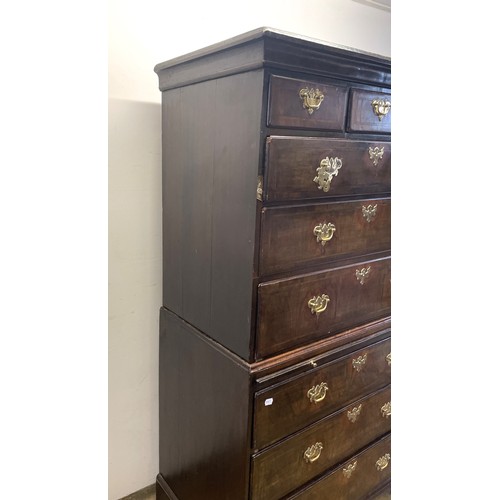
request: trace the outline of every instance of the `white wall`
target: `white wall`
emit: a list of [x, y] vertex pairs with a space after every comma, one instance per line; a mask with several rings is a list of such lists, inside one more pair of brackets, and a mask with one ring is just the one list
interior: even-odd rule
[[109, 500], [115, 500], [153, 483], [158, 470], [158, 390], [157, 385], [158, 355], [158, 313], [161, 303], [161, 204], [160, 95], [157, 78], [153, 70], [155, 64], [261, 26], [267, 26], [384, 55], [390, 55], [390, 13], [352, 0], [255, 0], [244, 2], [221, 0], [199, 3], [147, 0], [109, 0], [109, 304], [109, 360]]

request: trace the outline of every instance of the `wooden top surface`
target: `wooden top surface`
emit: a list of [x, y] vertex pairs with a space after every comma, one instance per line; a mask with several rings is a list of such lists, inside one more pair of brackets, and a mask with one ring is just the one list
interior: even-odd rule
[[320, 76], [335, 77], [388, 87], [390, 86], [390, 58], [372, 53], [267, 27], [262, 27], [158, 64], [153, 68], [160, 78], [160, 91], [205, 80], [266, 67], [272, 67], [287, 71], [303, 71]]

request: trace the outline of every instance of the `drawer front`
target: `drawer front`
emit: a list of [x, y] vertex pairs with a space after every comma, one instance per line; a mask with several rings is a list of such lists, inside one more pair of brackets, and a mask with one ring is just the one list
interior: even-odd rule
[[390, 314], [390, 257], [382, 259], [365, 261], [331, 270], [280, 280], [261, 283], [258, 287], [258, 311], [256, 349], [258, 358], [268, 356], [341, 331]]
[[272, 136], [267, 139], [266, 150], [266, 176], [264, 184], [264, 201], [271, 201], [328, 198], [350, 195], [360, 195], [371, 196], [375, 194], [390, 193], [391, 144], [387, 142], [367, 141], [348, 141], [343, 139], [284, 137]]
[[311, 486], [291, 496], [288, 500], [323, 500], [331, 498], [338, 500], [348, 500], [364, 498], [390, 480], [391, 470], [390, 464], [391, 458], [391, 436], [388, 435], [359, 454], [353, 457]]
[[390, 338], [302, 375], [294, 379], [256, 394], [254, 409], [254, 449], [260, 449], [276, 441], [301, 429], [317, 420], [374, 391], [389, 384], [391, 380], [390, 363]]
[[278, 499], [324, 473], [328, 469], [345, 460], [366, 445], [390, 431], [390, 410], [384, 411], [390, 404], [390, 387], [361, 400], [328, 417], [280, 443], [253, 457], [252, 500], [271, 500]]
[[259, 274], [264, 275], [291, 270], [313, 262], [318, 263], [336, 258], [380, 252], [390, 250], [390, 229], [391, 215], [389, 199], [367, 199], [367, 200], [283, 208], [263, 208], [261, 216], [261, 233]]
[[340, 131], [344, 131], [347, 106], [348, 89], [345, 87], [329, 85], [320, 83], [275, 76], [271, 76], [270, 80], [268, 126], [310, 129], [324, 129]]
[[352, 89], [351, 93], [349, 121], [349, 131], [370, 132], [391, 133], [391, 112], [390, 108], [391, 96], [390, 92], [375, 92], [357, 89]]

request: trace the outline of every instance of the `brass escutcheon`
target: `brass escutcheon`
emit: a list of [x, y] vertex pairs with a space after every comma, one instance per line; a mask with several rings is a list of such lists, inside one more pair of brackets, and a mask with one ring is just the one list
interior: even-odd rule
[[303, 102], [303, 106], [307, 111], [310, 115], [319, 108], [324, 99], [324, 95], [319, 89], [309, 88], [307, 87], [299, 90], [299, 95]]
[[303, 456], [306, 463], [312, 463], [316, 461], [320, 456], [321, 452], [323, 448], [323, 444], [320, 442], [318, 442], [306, 449]]
[[379, 121], [388, 114], [391, 107], [391, 104], [389, 100], [379, 99], [374, 99], [371, 104], [372, 104], [373, 111], [379, 119]]
[[378, 147], [378, 146], [373, 148], [371, 147], [370, 146], [368, 150], [370, 159], [373, 162], [374, 166], [377, 166], [379, 161], [383, 158], [384, 151], [384, 147]]
[[348, 418], [350, 422], [354, 423], [357, 419], [361, 412], [362, 406], [362, 404], [361, 404], [357, 407], [353, 407], [353, 409], [352, 410], [348, 410], [347, 414], [347, 418]]
[[348, 465], [347, 467], [343, 469], [343, 473], [345, 477], [349, 479], [354, 471], [355, 471], [357, 465], [357, 461], [352, 462], [354, 463]]
[[307, 396], [310, 400], [311, 403], [317, 403], [322, 401], [326, 396], [326, 392], [328, 389], [327, 383], [326, 382], [322, 382], [322, 383], [313, 387], [307, 392]]
[[391, 353], [390, 353], [386, 356], [386, 360], [389, 366], [391, 366]]
[[352, 360], [352, 364], [354, 369], [358, 372], [360, 372], [362, 368], [366, 363], [367, 359], [367, 355], [365, 352], [365, 354], [358, 357]]
[[326, 294], [321, 294], [323, 295], [314, 297], [308, 301], [308, 306], [311, 310], [312, 314], [316, 313], [317, 317], [321, 313], [325, 311], [327, 307], [330, 300], [329, 296]]
[[362, 205], [362, 214], [368, 223], [372, 221], [374, 219], [377, 212], [378, 205], [371, 205], [371, 204], [367, 206]]
[[370, 267], [360, 269], [359, 271], [357, 268], [355, 272], [356, 278], [360, 283], [363, 286], [371, 270], [371, 266], [368, 266]]
[[313, 233], [317, 238], [317, 242], [321, 242], [322, 246], [325, 246], [326, 243], [331, 240], [336, 230], [335, 224], [325, 222], [314, 227]]
[[382, 406], [380, 411], [383, 417], [388, 418], [390, 415], [391, 417], [391, 402], [388, 402]]
[[337, 157], [333, 158], [327, 157], [320, 161], [320, 166], [316, 170], [318, 175], [312, 180], [318, 184], [318, 189], [328, 192], [330, 189], [331, 182], [333, 178], [338, 175], [338, 171], [342, 168], [342, 160]]
[[387, 467], [389, 463], [390, 458], [391, 458], [389, 453], [386, 454], [378, 459], [376, 463], [376, 466], [377, 470], [381, 471]]

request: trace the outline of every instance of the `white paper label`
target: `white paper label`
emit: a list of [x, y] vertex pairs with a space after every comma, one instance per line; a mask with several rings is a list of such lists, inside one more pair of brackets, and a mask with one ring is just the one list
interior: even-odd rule
[[269, 398], [265, 400], [265, 406], [269, 406], [273, 404], [273, 398]]

